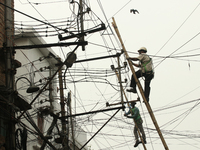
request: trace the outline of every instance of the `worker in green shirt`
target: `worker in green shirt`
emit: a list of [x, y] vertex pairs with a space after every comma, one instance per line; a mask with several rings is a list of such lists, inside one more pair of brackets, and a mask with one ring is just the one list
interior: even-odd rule
[[[143, 127], [142, 123], [143, 123], [142, 119], [140, 115], [139, 109], [136, 107], [135, 106], [136, 103], [135, 102], [131, 102], [131, 107], [133, 108], [130, 108], [128, 112], [123, 115], [126, 116], [128, 118], [133, 118], [135, 122], [134, 130], [134, 134], [136, 142], [134, 146], [135, 147], [137, 147], [141, 142], [138, 137], [137, 128], [139, 129], [142, 135], [143, 142], [146, 144], [146, 138]], [[127, 115], [132, 114], [129, 116]]]

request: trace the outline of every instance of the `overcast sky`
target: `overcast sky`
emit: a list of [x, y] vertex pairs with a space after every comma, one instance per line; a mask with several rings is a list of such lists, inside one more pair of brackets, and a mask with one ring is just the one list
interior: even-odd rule
[[[141, 47], [146, 47], [149, 55], [153, 58], [155, 70], [155, 77], [152, 81], [150, 99], [150, 104], [154, 112], [156, 119], [168, 146], [172, 150], [178, 149], [185, 150], [191, 149], [196, 150], [200, 149], [199, 110], [200, 76], [199, 64], [200, 44], [200, 23], [199, 18], [200, 10], [199, 1], [195, 0], [170, 0], [166, 1], [156, 0], [125, 0], [121, 1], [111, 0], [94, 1], [86, 1], [93, 13], [86, 14], [85, 19], [85, 29], [99, 24], [102, 22], [106, 24], [107, 31], [89, 35], [84, 39], [89, 42], [84, 52], [80, 47], [77, 51], [77, 56], [79, 60], [115, 54], [121, 50], [120, 46], [112, 26], [112, 17], [114, 17], [122, 37], [125, 46], [130, 56], [137, 56], [137, 50]], [[71, 90], [73, 95], [74, 106], [73, 113], [79, 113], [102, 109], [106, 109], [106, 102], [115, 103], [120, 101], [120, 95], [118, 83], [117, 78], [111, 70], [110, 65], [118, 66], [115, 58], [110, 59], [101, 60], [78, 64], [74, 64], [66, 76], [71, 81], [79, 81], [79, 82], [67, 84], [68, 88], [64, 94]], [[120, 111], [96, 137], [89, 144], [95, 150], [130, 150], [134, 148], [133, 121], [124, 117], [124, 112]], [[77, 10], [77, 6], [73, 7], [67, 0], [48, 1], [26, 0], [15, 0], [15, 8], [35, 18], [48, 22], [71, 19], [75, 16], [72, 11]], [[144, 104], [142, 99], [137, 105], [140, 110], [144, 123], [145, 132], [147, 137], [147, 142], [146, 146], [148, 150], [160, 150], [164, 148], [151, 119]], [[117, 110], [109, 112], [77, 117], [77, 121], [88, 134], [88, 140]], [[122, 81], [127, 77], [128, 83], [123, 85], [125, 89], [129, 84], [131, 73], [130, 69], [125, 68], [122, 75]], [[64, 59], [63, 53], [67, 54], [72, 48], [53, 48], [57, 54]], [[15, 21], [30, 21], [33, 20], [20, 14], [16, 13]], [[55, 43], [60, 42], [56, 36], [51, 38], [43, 38], [49, 43]], [[127, 93], [127, 97], [131, 100], [137, 99], [137, 95]], [[24, 22], [21, 24], [42, 24], [35, 21], [33, 22]], [[130, 13], [130, 9], [137, 9], [139, 14]], [[125, 60], [122, 54], [120, 58], [122, 66]], [[135, 149], [143, 149], [142, 145]], [[143, 80], [141, 79], [141, 83], [143, 86]], [[33, 3], [41, 3], [37, 5]]]

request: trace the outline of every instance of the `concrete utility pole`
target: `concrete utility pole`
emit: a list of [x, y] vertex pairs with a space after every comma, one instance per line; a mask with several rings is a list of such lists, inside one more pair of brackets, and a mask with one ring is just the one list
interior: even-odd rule
[[[76, 145], [75, 141], [74, 132], [73, 117], [70, 117], [71, 130], [72, 136], [73, 145], [73, 149], [75, 150], [75, 145]], [[69, 92], [68, 95], [68, 104], [70, 116], [72, 115], [72, 111], [71, 102], [71, 92]]]
[[[80, 15], [79, 13], [80, 17], [81, 31], [82, 34], [84, 32], [84, 28], [83, 15], [83, 0], [79, 0], [79, 3], [80, 7], [79, 5], [80, 9]], [[80, 39], [80, 41], [84, 41], [84, 35], [82, 35]], [[85, 46], [83, 44], [82, 48], [83, 52], [85, 50]]]
[[[169, 149], [161, 132], [155, 117], [151, 108], [149, 104], [146, 100], [143, 90], [142, 86], [141, 85], [136, 76], [135, 71], [132, 64], [131, 60], [128, 60], [129, 67], [130, 67], [134, 78], [141, 94], [147, 108], [153, 122], [159, 135], [165, 149], [165, 150], [169, 150]], [[119, 39], [121, 44], [126, 57], [128, 57], [128, 54], [123, 43], [122, 39], [117, 26], [115, 21], [114, 18], [112, 18], [113, 20], [112, 24]]]
[[[50, 111], [53, 112], [54, 112], [53, 100], [54, 98], [53, 99], [53, 94], [52, 90], [53, 92], [52, 82], [52, 80], [49, 84], [49, 95], [50, 107]], [[50, 68], [49, 71], [49, 75], [51, 78], [53, 70], [53, 69]]]
[[[65, 115], [65, 104], [64, 100], [65, 102], [64, 96], [63, 85], [62, 70], [61, 68], [58, 73], [59, 79], [60, 94], [60, 98], [61, 112], [61, 116], [64, 117]], [[67, 134], [68, 135], [67, 131], [66, 124], [67, 123], [65, 119], [61, 119], [62, 127], [61, 139], [63, 139], [62, 142], [64, 149], [64, 150], [68, 150], [69, 149], [68, 146], [68, 138]]]
[[[7, 90], [12, 91], [14, 90], [14, 73], [15, 75], [14, 68], [14, 52], [12, 46], [13, 48], [14, 42], [14, 14], [13, 10], [12, 10], [7, 7], [5, 7], [5, 25], [6, 39], [5, 43], [6, 47], [10, 47], [5, 51], [6, 71], [6, 86]], [[8, 149], [15, 149], [15, 124], [12, 118], [13, 118], [15, 114], [13, 110], [12, 106], [7, 106], [9, 107], [8, 109], [10, 113], [7, 124], [8, 124], [7, 128], [6, 147]], [[14, 1], [12, 0], [5, 0], [5, 5], [14, 8]], [[14, 99], [12, 94], [9, 94], [8, 99], [9, 102], [12, 103], [14, 102]]]

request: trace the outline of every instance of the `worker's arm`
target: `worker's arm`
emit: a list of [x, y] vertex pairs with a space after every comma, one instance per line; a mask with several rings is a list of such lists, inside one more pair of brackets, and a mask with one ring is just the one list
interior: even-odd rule
[[133, 63], [132, 64], [136, 67], [141, 67], [139, 64]]
[[136, 108], [131, 116], [126, 116], [129, 118], [137, 118], [135, 117], [139, 114], [139, 110], [137, 109]]
[[[136, 57], [129, 57], [126, 59], [133, 61], [138, 61], [140, 60]], [[132, 64], [136, 67], [141, 67], [139, 64], [133, 63]]]
[[138, 61], [139, 59], [136, 57], [129, 57], [130, 60], [134, 61]]

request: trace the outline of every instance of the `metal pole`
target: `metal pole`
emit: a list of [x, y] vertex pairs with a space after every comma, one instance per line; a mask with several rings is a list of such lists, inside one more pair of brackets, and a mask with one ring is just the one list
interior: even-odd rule
[[[161, 132], [157, 122], [154, 115], [152, 110], [149, 104], [146, 100], [142, 87], [135, 74], [135, 71], [132, 64], [131, 60], [127, 60], [129, 64], [129, 68], [130, 67], [134, 78], [139, 89], [143, 99], [150, 115], [154, 124], [159, 135], [163, 144], [164, 148], [167, 150], [169, 150], [164, 138]], [[118, 37], [120, 41], [124, 52], [126, 56], [127, 58], [128, 56], [128, 54], [123, 43], [122, 39], [117, 26], [114, 18], [112, 18], [113, 20], [112, 24]]]
[[[15, 70], [13, 62], [14, 62], [14, 51], [12, 47], [13, 47], [14, 43], [14, 14], [12, 10], [7, 7], [5, 7], [5, 24], [6, 42], [5, 40], [6, 47], [8, 47], [9, 48], [4, 51], [6, 52], [5, 59], [6, 59], [5, 63], [6, 69], [5, 67], [6, 73], [5, 75], [6, 79], [6, 88], [12, 90], [14, 90], [14, 72]], [[15, 149], [15, 126], [12, 116], [15, 116], [15, 112], [14, 112], [12, 107], [10, 106], [8, 106], [9, 112], [10, 110], [10, 115], [8, 120], [10, 120], [11, 121], [7, 122], [8, 126], [7, 125], [7, 130], [6, 148], [9, 149]], [[14, 1], [12, 0], [5, 0], [5, 5], [6, 5], [12, 8], [14, 7]], [[11, 93], [8, 97], [9, 103], [13, 103], [14, 102], [14, 98], [12, 94]]]

